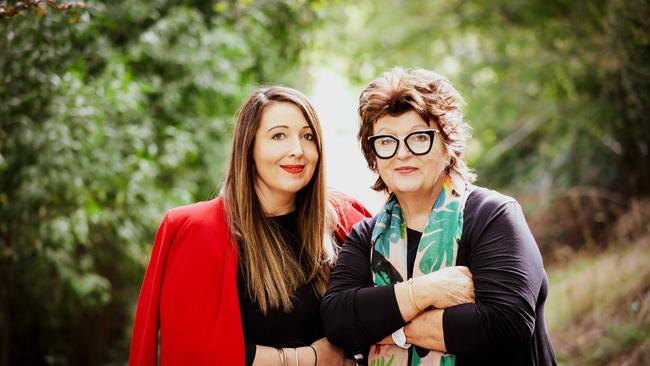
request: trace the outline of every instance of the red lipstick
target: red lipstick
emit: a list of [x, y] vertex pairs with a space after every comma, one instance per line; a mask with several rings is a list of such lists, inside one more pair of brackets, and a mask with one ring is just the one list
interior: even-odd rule
[[298, 174], [302, 172], [303, 172], [305, 165], [281, 165], [282, 168], [286, 171], [293, 174]]

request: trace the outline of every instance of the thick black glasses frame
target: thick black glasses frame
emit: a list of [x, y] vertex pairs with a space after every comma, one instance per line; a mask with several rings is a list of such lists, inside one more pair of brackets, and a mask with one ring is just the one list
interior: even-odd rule
[[[395, 156], [399, 150], [400, 146], [400, 142], [403, 141], [408, 150], [414, 155], [419, 156], [428, 154], [432, 148], [435, 137], [435, 134], [439, 132], [438, 130], [434, 129], [425, 130], [415, 131], [410, 133], [401, 140], [393, 135], [377, 135], [368, 137], [368, 141], [370, 142], [374, 152], [377, 157], [381, 159], [389, 159]], [[413, 135], [423, 133], [429, 135], [430, 139], [430, 143], [428, 148], [425, 152], [419, 153], [415, 153], [408, 144], [407, 140]], [[392, 139], [397, 142], [397, 145], [394, 152], [388, 156], [383, 156], [379, 155], [376, 149], [374, 141], [381, 138], [388, 138]]]

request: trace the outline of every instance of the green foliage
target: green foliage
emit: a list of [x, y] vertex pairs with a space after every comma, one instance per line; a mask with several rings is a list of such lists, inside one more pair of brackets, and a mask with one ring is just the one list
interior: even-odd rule
[[468, 100], [467, 116], [475, 130], [469, 158], [478, 169], [483, 184], [520, 190], [558, 189], [577, 184], [592, 184], [633, 194], [647, 193], [650, 188], [649, 157], [650, 54], [649, 7], [642, 1], [578, 2], [562, 1], [364, 1], [330, 11], [325, 0], [93, 1], [60, 12], [43, 3], [40, 9], [0, 19], [0, 319], [0, 365], [17, 364], [85, 365], [123, 362], [127, 357], [132, 312], [156, 225], [167, 208], [212, 197], [224, 172], [232, 119], [246, 94], [257, 83], [282, 83], [294, 86], [304, 80], [305, 51], [311, 51], [314, 31], [327, 22], [348, 16], [349, 25], [333, 24], [337, 35], [327, 49], [348, 62], [350, 74], [363, 84], [394, 65], [427, 67], [446, 73]]
[[301, 55], [310, 39], [310, 31], [318, 24], [320, 3], [304, 1], [267, 1], [179, 2], [158, 0], [150, 1], [88, 1], [85, 8], [62, 12], [28, 13], [0, 21], [0, 76], [0, 256], [0, 364], [95, 364], [126, 361], [132, 313], [157, 222], [170, 207], [212, 197], [225, 169], [230, 127], [238, 107], [253, 85], [267, 82], [296, 84]]
[[[582, 1], [449, 1], [365, 1], [350, 8], [348, 25], [341, 29], [332, 46], [339, 50], [345, 46], [350, 75], [363, 84], [395, 65], [431, 68], [448, 76], [467, 100], [466, 117], [474, 128], [469, 160], [477, 169], [482, 184], [523, 192], [532, 191], [554, 193], [574, 185], [592, 185], [639, 195], [650, 191], [650, 175], [647, 168], [650, 164], [650, 60], [650, 8], [645, 1], [616, 1], [604, 2]], [[354, 42], [349, 42], [348, 34], [355, 34]]]

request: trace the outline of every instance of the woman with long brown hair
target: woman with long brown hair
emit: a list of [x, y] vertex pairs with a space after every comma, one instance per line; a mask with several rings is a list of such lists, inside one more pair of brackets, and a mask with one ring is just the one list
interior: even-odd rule
[[326, 194], [320, 122], [314, 110], [304, 94], [290, 88], [276, 86], [259, 89], [250, 96], [239, 112], [233, 139], [231, 160], [222, 195], [212, 200], [169, 210], [158, 231], [138, 302], [129, 365], [155, 365], [157, 360], [158, 334], [160, 330], [160, 364], [207, 365], [331, 365], [344, 364], [343, 352], [330, 344], [325, 337], [319, 314], [320, 300], [326, 288], [330, 270], [334, 262], [337, 247], [353, 224], [369, 214], [359, 203], [338, 193]]

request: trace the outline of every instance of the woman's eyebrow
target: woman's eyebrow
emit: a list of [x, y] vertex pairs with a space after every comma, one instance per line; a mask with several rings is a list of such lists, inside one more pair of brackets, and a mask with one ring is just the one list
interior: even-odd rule
[[381, 129], [377, 130], [377, 133], [386, 133], [392, 134], [396, 133], [392, 130], [388, 128], [379, 128]]
[[274, 129], [279, 128], [290, 128], [286, 125], [276, 125], [272, 127], [267, 130], [267, 132], [269, 132]]

